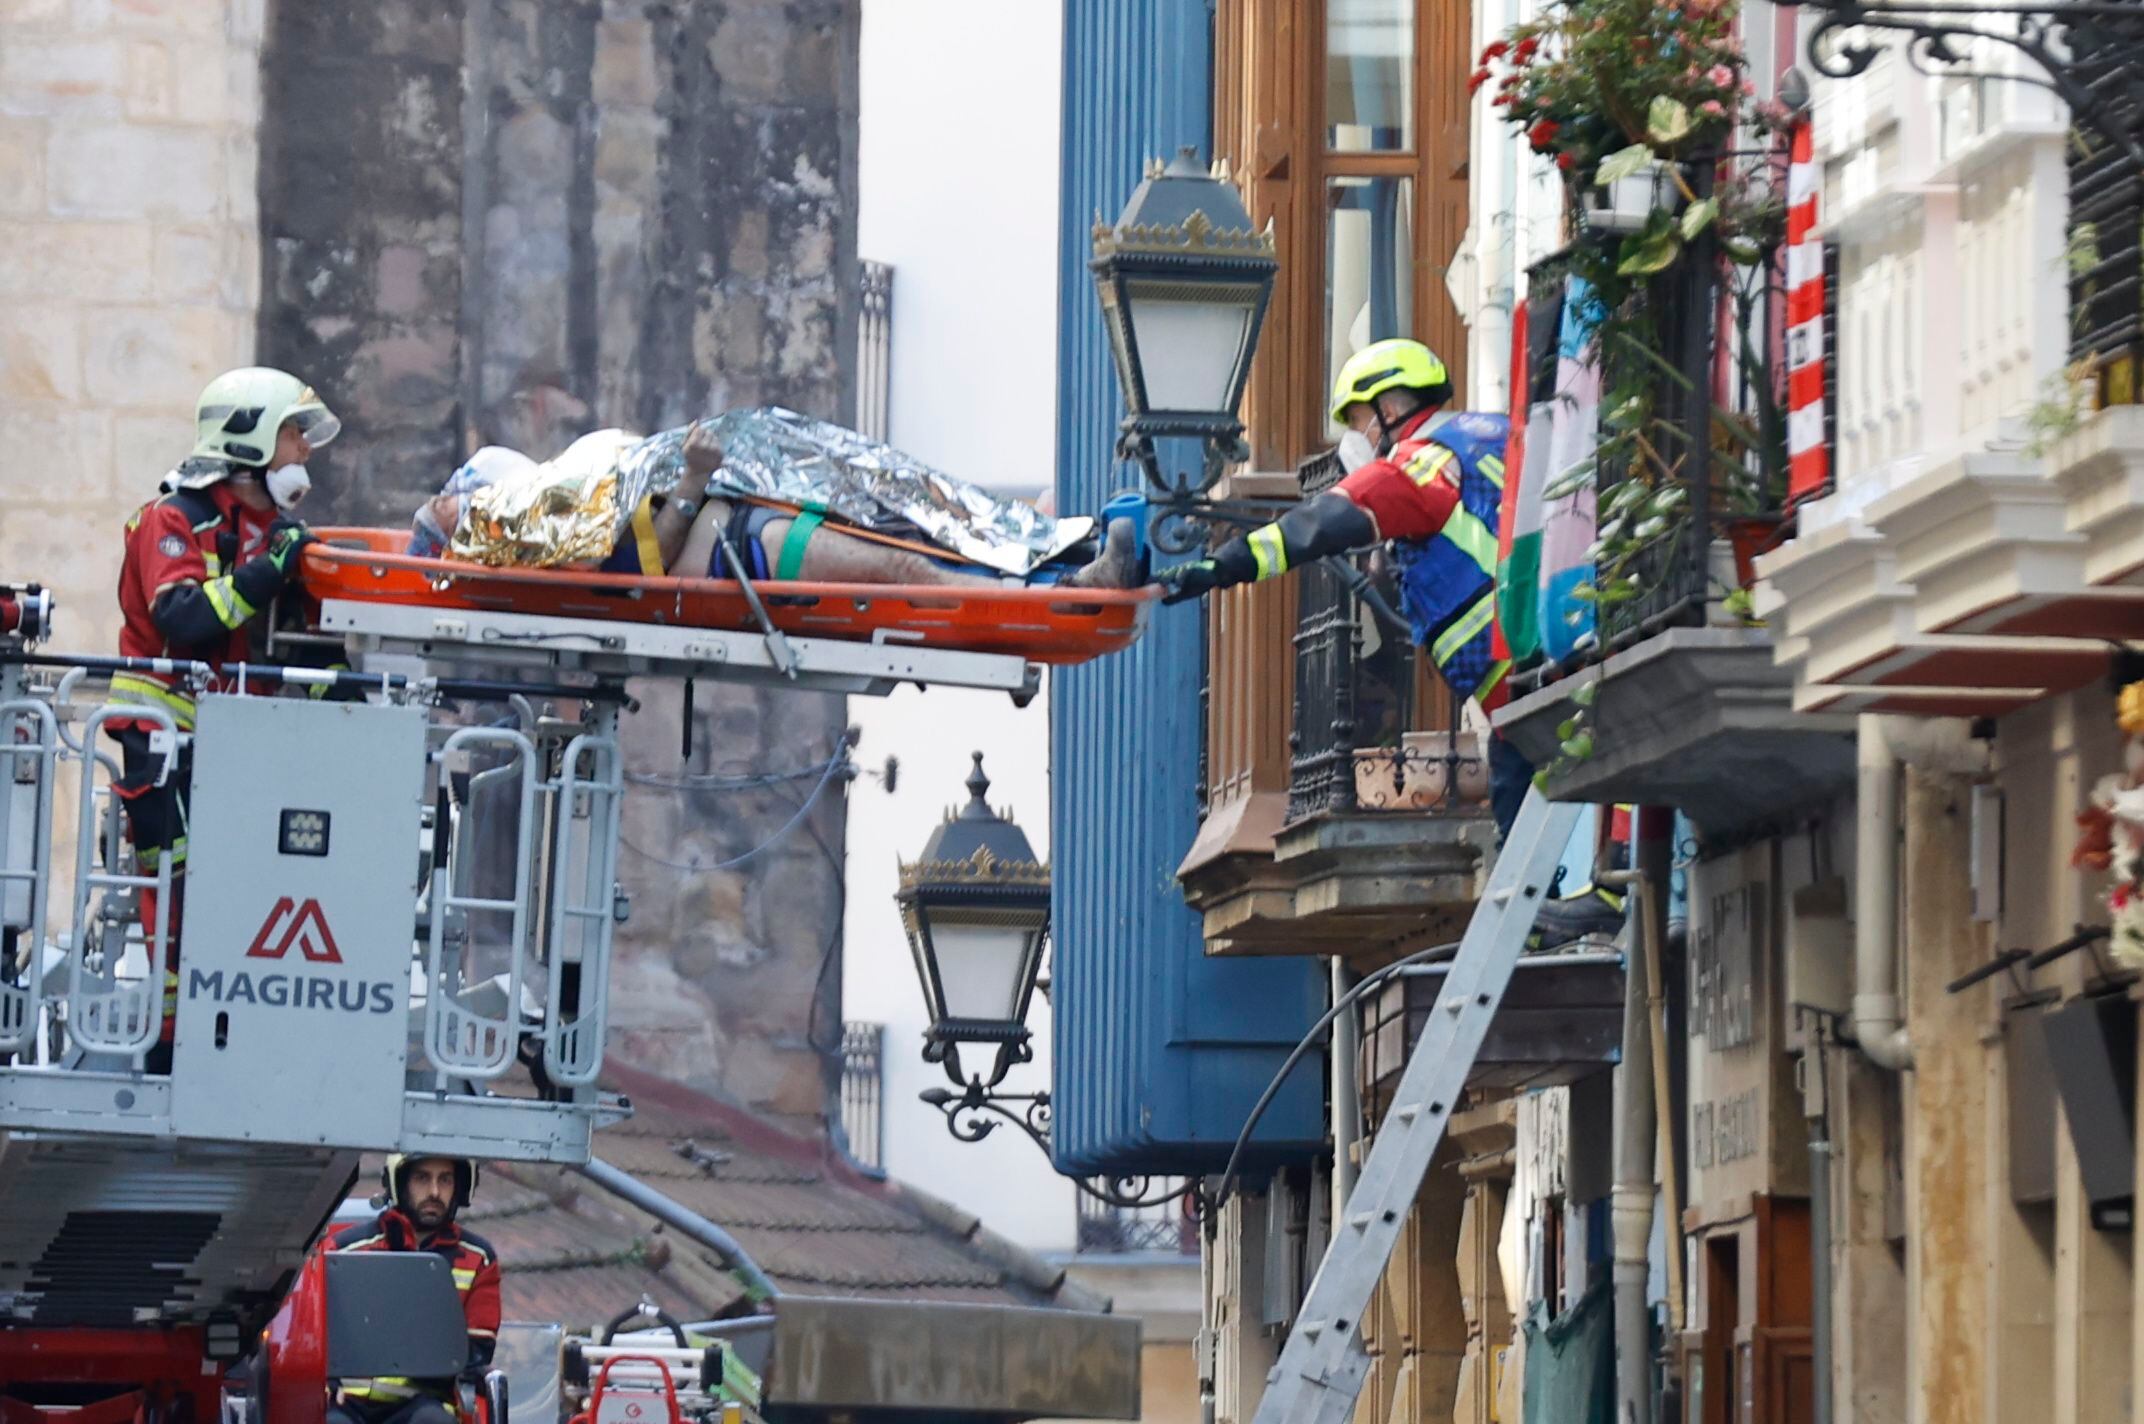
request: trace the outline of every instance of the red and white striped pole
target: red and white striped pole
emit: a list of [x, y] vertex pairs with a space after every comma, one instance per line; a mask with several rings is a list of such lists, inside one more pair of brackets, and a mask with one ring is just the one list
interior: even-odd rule
[[1824, 249], [1816, 234], [1820, 171], [1813, 157], [1813, 124], [1804, 116], [1792, 130], [1789, 155], [1786, 263], [1786, 355], [1788, 379], [1789, 508], [1830, 489], [1829, 453], [1825, 441], [1824, 372]]

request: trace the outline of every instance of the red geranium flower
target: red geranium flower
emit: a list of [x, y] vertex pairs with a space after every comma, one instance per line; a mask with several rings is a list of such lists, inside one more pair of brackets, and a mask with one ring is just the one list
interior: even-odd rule
[[1574, 167], [1575, 157], [1573, 153], [1567, 150], [1559, 153], [1556, 158], [1556, 163], [1559, 169], [1569, 171]]
[[1546, 151], [1555, 137], [1560, 127], [1555, 121], [1545, 118], [1538, 121], [1529, 128], [1528, 133], [1529, 140], [1536, 151]]
[[1529, 61], [1539, 48], [1539, 38], [1530, 36], [1521, 40], [1516, 46], [1512, 56], [1515, 62], [1523, 64]]
[[1474, 72], [1469, 81], [1468, 87], [1470, 93], [1475, 93], [1488, 82], [1492, 76], [1490, 70], [1485, 67]]
[[1493, 106], [1508, 106], [1512, 101], [1512, 94], [1508, 91], [1501, 91], [1492, 100]]
[[1499, 38], [1485, 47], [1481, 56], [1481, 63], [1486, 64], [1490, 61], [1501, 57], [1510, 51], [1510, 45], [1508, 41]]

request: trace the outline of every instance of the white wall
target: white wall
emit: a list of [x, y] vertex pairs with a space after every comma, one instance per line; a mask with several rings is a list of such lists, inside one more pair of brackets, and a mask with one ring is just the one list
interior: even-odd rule
[[[894, 266], [890, 435], [893, 443], [967, 480], [1034, 494], [1053, 471], [1061, 8], [1050, 0], [864, 0], [861, 63], [861, 256]], [[1051, 1170], [1045, 1155], [1009, 1124], [980, 1144], [957, 1143], [917, 1093], [947, 1080], [919, 1056], [927, 1017], [893, 900], [899, 858], [914, 858], [944, 811], [964, 801], [970, 751], [983, 750], [994, 806], [1013, 813], [1040, 855], [1048, 855], [1047, 713], [1042, 699], [1019, 711], [1004, 696], [907, 688], [886, 699], [853, 699], [850, 718], [864, 729], [857, 759], [876, 768], [890, 752], [901, 761], [897, 792], [888, 796], [874, 779], [858, 782], [849, 799], [844, 1017], [886, 1023], [885, 1166], [891, 1175], [959, 1204], [1008, 1237], [1035, 1250], [1069, 1250], [1075, 1240], [1075, 1189]], [[1038, 997], [1032, 1016], [1038, 1058], [1003, 1085], [1014, 1092], [1048, 1087], [1048, 1008]]]

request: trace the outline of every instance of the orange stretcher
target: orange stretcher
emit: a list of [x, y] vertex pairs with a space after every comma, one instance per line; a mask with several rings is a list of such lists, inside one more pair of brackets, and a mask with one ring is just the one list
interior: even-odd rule
[[[406, 555], [407, 529], [325, 528], [304, 552], [304, 587], [312, 600], [336, 599], [755, 632], [761, 629], [742, 585], [735, 581], [488, 566]], [[754, 581], [769, 619], [785, 635], [863, 641], [879, 638], [955, 650], [1011, 654], [1054, 666], [1081, 663], [1129, 645], [1137, 638], [1159, 589], [1083, 590], [1016, 586], [968, 588]]]

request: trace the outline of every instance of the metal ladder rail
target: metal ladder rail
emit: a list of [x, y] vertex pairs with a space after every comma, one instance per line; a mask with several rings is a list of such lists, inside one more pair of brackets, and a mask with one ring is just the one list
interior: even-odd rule
[[[532, 924], [530, 912], [538, 789], [536, 748], [531, 740], [516, 730], [465, 727], [453, 733], [433, 756], [442, 767], [455, 752], [488, 745], [508, 747], [518, 760], [496, 770], [518, 769], [519, 793], [512, 898], [497, 899], [461, 894], [453, 886], [464, 854], [462, 834], [448, 839], [448, 865], [433, 877], [427, 969], [425, 1049], [444, 1089], [450, 1076], [486, 1080], [504, 1075], [516, 1061], [520, 1028], [520, 998]], [[460, 998], [460, 968], [449, 978], [445, 944], [448, 920], [458, 913], [490, 911], [510, 914], [509, 960], [503, 1012], [497, 1019], [481, 1013]], [[463, 814], [460, 829], [473, 829], [470, 815]]]
[[[42, 1012], [43, 958], [48, 929], [52, 831], [57, 770], [61, 744], [57, 718], [45, 702], [26, 698], [0, 703], [0, 781], [5, 783], [0, 805], [25, 792], [32, 797], [30, 851], [24, 866], [11, 848], [8, 863], [0, 863], [0, 903], [4, 903], [12, 886], [25, 886], [27, 894], [17, 891], [11, 897], [24, 905], [20, 939], [27, 944], [29, 956], [20, 985], [10, 980], [14, 965], [0, 965], [0, 1052], [26, 1053], [33, 1046]], [[35, 738], [27, 742], [15, 739], [25, 717], [35, 726]], [[26, 784], [16, 783], [17, 770], [24, 761], [33, 763], [33, 778]]]
[[1254, 1414], [1253, 1424], [1349, 1424], [1369, 1363], [1360, 1341], [1360, 1322], [1377, 1288], [1473, 1066], [1581, 810], [1577, 803], [1552, 803], [1530, 789], [1465, 934], [1347, 1203]]
[[[544, 1062], [548, 1077], [562, 1086], [585, 1086], [594, 1082], [600, 1071], [607, 1023], [607, 987], [615, 922], [613, 901], [624, 790], [623, 758], [613, 736], [584, 733], [573, 738], [563, 752], [558, 783], [552, 874], [556, 877], [551, 912]], [[573, 1018], [566, 1019], [565, 983], [568, 964], [579, 966], [578, 994]], [[586, 803], [585, 835], [575, 836], [577, 801]], [[584, 853], [578, 878], [571, 875], [577, 839]], [[580, 773], [583, 759], [591, 765], [588, 776]], [[569, 943], [576, 951], [569, 961]]]
[[[94, 852], [101, 838], [105, 844], [107, 867], [119, 864], [112, 797], [105, 793], [105, 815], [100, 818], [96, 773], [101, 764], [116, 776], [116, 768], [97, 750], [96, 737], [111, 720], [125, 720], [153, 724], [177, 746], [178, 730], [169, 712], [150, 704], [115, 703], [102, 706], [85, 721], [78, 754], [82, 762], [70, 944], [68, 957], [67, 1030], [74, 1047], [140, 1059], [158, 1042], [163, 1022], [164, 982], [172, 939], [173, 885], [172, 857], [160, 856], [153, 875], [94, 869]], [[132, 983], [113, 979], [107, 987], [85, 981], [84, 972], [89, 946], [89, 904], [96, 891], [152, 890], [156, 892], [154, 923], [142, 925], [147, 963], [143, 978]], [[111, 977], [115, 966], [107, 963], [104, 974]]]

